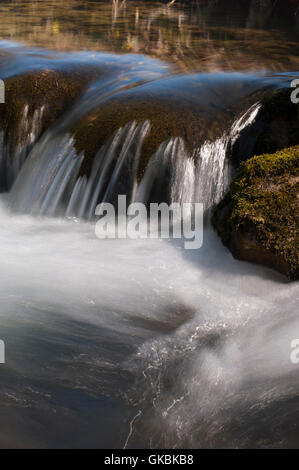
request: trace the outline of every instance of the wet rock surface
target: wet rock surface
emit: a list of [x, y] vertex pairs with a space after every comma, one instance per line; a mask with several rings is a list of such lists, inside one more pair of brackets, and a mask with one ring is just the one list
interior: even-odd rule
[[84, 151], [85, 159], [82, 168], [82, 174], [89, 174], [94, 156], [101, 146], [106, 143], [115, 131], [133, 121], [138, 123], [149, 121], [151, 127], [142, 147], [138, 176], [142, 176], [150, 158], [157, 150], [160, 145], [172, 137], [181, 137], [185, 142], [187, 151], [190, 153], [199, 148], [204, 141], [213, 141], [223, 135], [223, 131], [228, 128], [238, 113], [243, 109], [240, 104], [246, 96], [252, 105], [255, 98], [248, 97], [258, 87], [257, 83], [246, 77], [202, 74], [195, 74], [190, 76], [181, 76], [159, 80], [120, 92], [106, 99], [95, 109], [78, 121], [73, 127], [74, 136], [78, 153]]

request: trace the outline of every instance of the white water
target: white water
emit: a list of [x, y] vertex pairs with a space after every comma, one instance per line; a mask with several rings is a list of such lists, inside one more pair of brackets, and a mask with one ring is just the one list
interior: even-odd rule
[[[10, 444], [33, 445], [63, 445], [72, 429], [73, 445], [84, 443], [84, 436], [75, 437], [74, 419], [84, 423], [88, 411], [80, 404], [86, 397], [108, 397], [125, 402], [121, 411], [109, 402], [94, 421], [89, 417], [92, 436], [86, 433], [90, 445], [105, 446], [105, 435], [110, 436], [114, 446], [191, 446], [241, 446], [288, 445], [299, 440], [296, 431], [296, 404], [291, 401], [298, 396], [299, 379], [298, 366], [290, 363], [290, 341], [299, 336], [298, 305], [298, 284], [287, 284], [283, 277], [267, 269], [234, 260], [213, 233], [206, 231], [202, 250], [188, 252], [173, 242], [153, 240], [99, 240], [94, 236], [94, 224], [11, 214], [6, 209], [6, 202], [2, 201], [0, 208], [0, 269], [1, 334], [6, 343], [6, 374], [1, 387], [2, 419]], [[105, 412], [110, 420], [103, 426]], [[64, 416], [60, 426], [57, 421], [59, 415]], [[112, 419], [115, 408], [117, 412], [116, 421]], [[290, 427], [296, 434], [287, 434]]]
[[35, 110], [31, 118], [28, 117], [29, 105], [24, 106], [22, 117], [20, 120], [19, 125], [13, 138], [7, 136], [7, 132], [2, 130], [0, 132], [0, 186], [1, 192], [4, 188], [6, 190], [10, 188], [15, 180], [32, 146], [37, 140], [41, 134], [42, 122], [44, 111], [44, 106]]
[[222, 199], [228, 188], [231, 181], [231, 170], [227, 158], [227, 153], [229, 145], [233, 145], [238, 138], [242, 130], [249, 126], [254, 122], [261, 107], [260, 103], [255, 103], [233, 123], [229, 132], [224, 132], [223, 136], [214, 142], [206, 141], [201, 147], [199, 151], [198, 161], [197, 176], [201, 183], [195, 186], [195, 200], [204, 203], [206, 210], [210, 209]]
[[189, 203], [194, 201], [195, 173], [195, 163], [186, 150], [184, 142], [182, 138], [172, 138], [161, 144], [157, 151], [151, 158], [149, 162], [144, 175], [139, 185], [136, 198], [140, 202], [147, 203], [155, 201], [164, 201], [180, 203], [181, 204], [185, 202]]

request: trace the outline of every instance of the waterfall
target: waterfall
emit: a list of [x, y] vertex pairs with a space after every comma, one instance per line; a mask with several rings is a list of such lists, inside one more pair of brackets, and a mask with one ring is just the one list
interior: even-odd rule
[[[148, 204], [152, 202], [184, 203], [197, 202], [203, 203], [207, 214], [215, 204], [219, 202], [227, 190], [231, 180], [231, 168], [228, 156], [228, 149], [237, 139], [243, 129], [253, 123], [261, 106], [258, 102], [236, 120], [228, 131], [224, 132], [222, 136], [213, 142], [207, 140], [198, 148], [191, 152], [187, 150], [183, 138], [173, 137], [161, 144], [157, 150], [150, 158], [141, 181], [137, 184], [137, 174], [143, 142], [150, 131], [150, 122], [146, 121], [138, 124], [134, 121], [117, 130], [112, 136], [99, 150], [93, 159], [90, 173], [85, 170], [85, 152], [77, 153], [74, 137], [69, 133], [61, 130], [55, 133], [55, 129], [49, 130], [33, 147], [18, 176], [10, 194], [10, 206], [15, 210], [43, 215], [85, 218], [91, 220], [94, 216], [96, 205], [100, 202], [109, 202], [116, 204], [118, 194], [126, 194], [128, 203], [136, 201]], [[33, 140], [33, 132], [28, 138]]]
[[7, 130], [2, 130], [0, 133], [0, 191], [6, 191], [10, 189], [14, 182], [24, 162], [34, 143], [36, 142], [40, 135], [42, 130], [42, 122], [45, 106], [36, 109], [31, 117], [29, 117], [29, 106], [27, 103], [24, 107], [20, 121], [14, 134], [13, 140], [8, 134]]

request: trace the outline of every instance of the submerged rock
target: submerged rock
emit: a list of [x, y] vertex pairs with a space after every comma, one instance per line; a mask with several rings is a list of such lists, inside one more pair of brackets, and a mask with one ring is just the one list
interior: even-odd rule
[[299, 236], [298, 232], [299, 212], [299, 145], [275, 153], [256, 156], [242, 163], [228, 193], [215, 209], [212, 219], [213, 226], [220, 236], [223, 242], [230, 250], [235, 258], [253, 262], [273, 268], [285, 275], [291, 280], [299, 279]]
[[42, 133], [56, 121], [82, 93], [92, 76], [91, 71], [78, 69], [60, 71], [45, 69], [9, 78], [5, 82], [5, 104], [0, 106], [0, 190], [5, 191], [9, 189], [32, 146]]

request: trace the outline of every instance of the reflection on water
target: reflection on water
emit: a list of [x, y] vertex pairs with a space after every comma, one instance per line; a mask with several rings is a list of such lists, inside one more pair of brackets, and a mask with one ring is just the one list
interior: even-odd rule
[[9, 1], [5, 0], [0, 5], [1, 18], [0, 38], [26, 42], [32, 45], [44, 46], [64, 50], [78, 50], [87, 49], [125, 53], [143, 53], [174, 61], [182, 70], [232, 70], [263, 69], [279, 71], [298, 69], [299, 59], [297, 44], [299, 28], [298, 0], [238, 0], [219, 0], [175, 1], [170, 7], [167, 2], [118, 0], [88, 1], [71, 0], [66, 3], [59, 0], [42, 0], [38, 1], [22, 0]]

